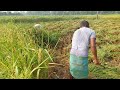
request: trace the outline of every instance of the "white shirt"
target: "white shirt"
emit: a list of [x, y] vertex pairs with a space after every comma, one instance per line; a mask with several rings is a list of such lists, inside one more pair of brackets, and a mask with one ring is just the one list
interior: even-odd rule
[[90, 38], [96, 38], [96, 34], [95, 34], [94, 30], [91, 29], [86, 27], [83, 27], [79, 29], [74, 32], [72, 40], [72, 47], [70, 53], [71, 54], [78, 55], [76, 56], [88, 57], [88, 52], [90, 40]]

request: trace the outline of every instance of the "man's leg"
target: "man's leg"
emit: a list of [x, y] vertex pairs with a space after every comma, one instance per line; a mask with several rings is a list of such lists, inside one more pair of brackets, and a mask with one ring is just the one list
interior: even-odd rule
[[70, 72], [70, 79], [75, 79], [71, 74]]

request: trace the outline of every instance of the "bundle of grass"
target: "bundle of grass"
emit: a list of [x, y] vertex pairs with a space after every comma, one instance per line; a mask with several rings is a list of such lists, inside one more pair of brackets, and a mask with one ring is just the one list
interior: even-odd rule
[[35, 24], [34, 27], [34, 29], [41, 29], [43, 27], [39, 24]]
[[60, 37], [60, 33], [56, 32], [51, 32], [44, 29], [46, 28], [41, 27], [43, 26], [39, 24], [35, 24], [33, 29], [32, 30], [31, 34], [30, 35], [37, 45], [42, 48], [48, 48], [48, 47], [50, 48], [54, 48], [55, 47], [57, 42], [58, 42], [58, 40]]

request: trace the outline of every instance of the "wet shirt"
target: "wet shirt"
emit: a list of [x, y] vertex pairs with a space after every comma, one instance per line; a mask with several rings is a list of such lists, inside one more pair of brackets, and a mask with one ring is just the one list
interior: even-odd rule
[[96, 38], [96, 36], [95, 31], [91, 29], [86, 27], [83, 27], [79, 29], [74, 32], [72, 40], [72, 47], [70, 53], [71, 54], [78, 56], [87, 57], [88, 57], [88, 52], [90, 40], [90, 38]]

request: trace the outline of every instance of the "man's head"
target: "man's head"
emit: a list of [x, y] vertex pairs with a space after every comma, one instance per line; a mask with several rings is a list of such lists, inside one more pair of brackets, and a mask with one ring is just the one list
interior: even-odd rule
[[80, 27], [88, 27], [89, 29], [89, 22], [85, 20], [83, 20], [82, 22], [81, 20]]

